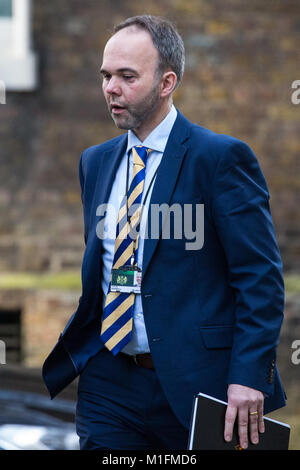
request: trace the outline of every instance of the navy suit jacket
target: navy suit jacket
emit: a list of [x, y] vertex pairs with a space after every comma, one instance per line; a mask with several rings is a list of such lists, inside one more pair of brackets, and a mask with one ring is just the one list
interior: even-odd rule
[[[159, 168], [151, 197], [151, 204], [189, 204], [196, 215], [196, 204], [204, 204], [204, 244], [200, 250], [186, 250], [187, 238], [165, 237], [145, 239], [143, 265], [142, 298], [145, 324], [156, 372], [170, 404], [177, 416], [185, 426], [189, 426], [193, 397], [199, 391], [227, 401], [227, 385], [234, 382], [260, 390], [266, 394], [265, 413], [285, 405], [285, 396], [275, 362], [284, 306], [284, 290], [281, 261], [269, 207], [269, 193], [264, 177], [254, 154], [247, 144], [230, 136], [220, 135], [190, 122], [179, 112], [171, 133]], [[83, 204], [86, 247], [82, 267], [82, 294], [77, 308], [43, 366], [43, 376], [52, 399], [81, 372], [88, 360], [104, 347], [100, 337], [102, 309], [101, 272], [101, 241], [95, 232], [100, 218], [95, 214], [99, 205], [107, 202], [117, 168], [126, 148], [127, 133], [102, 144], [89, 148], [81, 156], [79, 170]]]

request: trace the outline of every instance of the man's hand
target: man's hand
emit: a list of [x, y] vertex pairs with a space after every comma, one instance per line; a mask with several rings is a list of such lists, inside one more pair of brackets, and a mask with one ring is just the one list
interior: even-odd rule
[[250, 439], [253, 444], [257, 444], [259, 441], [259, 437], [258, 432], [263, 433], [264, 431], [263, 411], [264, 397], [262, 392], [248, 387], [236, 384], [230, 384], [228, 388], [228, 404], [225, 417], [224, 439], [228, 442], [232, 440], [233, 429], [236, 418], [238, 418], [238, 431], [240, 443], [240, 446], [245, 449], [248, 447], [248, 432], [250, 435]]

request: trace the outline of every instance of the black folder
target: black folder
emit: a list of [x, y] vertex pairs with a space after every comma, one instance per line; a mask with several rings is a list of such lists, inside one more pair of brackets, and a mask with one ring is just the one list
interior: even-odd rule
[[[191, 421], [188, 450], [242, 450], [239, 444], [237, 425], [234, 428], [233, 437], [231, 442], [224, 441], [224, 433], [225, 415], [227, 403], [210, 396], [200, 393], [194, 399], [194, 403]], [[265, 433], [259, 433], [259, 444], [252, 444], [249, 438], [247, 450], [288, 450], [289, 443], [290, 429], [290, 425], [264, 417]]]

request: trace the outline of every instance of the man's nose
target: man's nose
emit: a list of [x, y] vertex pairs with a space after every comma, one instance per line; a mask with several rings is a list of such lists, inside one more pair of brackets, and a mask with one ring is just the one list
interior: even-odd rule
[[111, 77], [105, 88], [105, 90], [108, 94], [112, 94], [121, 95], [121, 90], [120, 83], [117, 77]]

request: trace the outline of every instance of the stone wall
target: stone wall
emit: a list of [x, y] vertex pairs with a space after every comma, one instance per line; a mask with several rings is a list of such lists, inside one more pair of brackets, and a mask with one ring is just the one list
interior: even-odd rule
[[176, 93], [175, 104], [193, 121], [218, 132], [231, 134], [248, 142], [257, 155], [267, 180], [271, 194], [271, 208], [286, 271], [300, 269], [299, 149], [300, 107], [291, 103], [291, 83], [299, 78], [300, 4], [298, 0], [255, 0], [248, 2], [241, 0], [146, 0], [67, 0], [69, 2], [38, 0], [34, 2], [34, 47], [40, 58], [40, 88], [32, 93], [8, 93], [7, 104], [0, 106], [0, 271], [79, 269], [83, 251], [81, 202], [77, 171], [79, 157], [84, 148], [111, 138], [119, 133], [108, 115], [101, 91], [99, 72], [102, 50], [113, 24], [129, 16], [144, 13], [166, 16], [176, 23], [186, 45], [186, 71], [182, 85]]
[[[15, 310], [21, 309], [22, 355], [22, 365], [29, 367], [40, 368], [46, 357], [52, 349], [71, 315], [77, 309], [80, 292], [75, 290], [64, 291], [57, 289], [44, 289], [40, 290], [32, 289], [26, 290], [22, 289], [0, 291], [0, 309]], [[286, 391], [299, 390], [300, 384], [300, 364], [292, 360], [293, 349], [292, 345], [295, 340], [300, 341], [300, 324], [299, 320], [300, 300], [300, 294], [293, 294], [287, 293], [285, 304], [285, 316], [281, 331], [277, 362], [282, 380]], [[7, 366], [11, 366], [15, 363], [7, 353]], [[4, 339], [2, 330], [0, 324], [0, 339]], [[298, 353], [296, 359], [300, 357]]]
[[[54, 346], [71, 315], [77, 309], [80, 292], [74, 291], [65, 291], [54, 289], [43, 289], [39, 290], [33, 289], [16, 289], [12, 290], [0, 290], [0, 306], [1, 310], [12, 311], [21, 310], [21, 364], [28, 367], [41, 367], [46, 357], [50, 352]], [[9, 367], [17, 362], [9, 350], [9, 346], [13, 339], [12, 335], [5, 336], [5, 331], [0, 323], [0, 338], [7, 344], [6, 359], [6, 363]]]
[[278, 357], [277, 361], [281, 377], [284, 385], [287, 391], [293, 388], [294, 389], [299, 391], [300, 383], [300, 365], [299, 361], [300, 357], [300, 353], [296, 352], [296, 348], [292, 346], [295, 341], [297, 341], [297, 352], [300, 346], [300, 323], [299, 319], [300, 303], [300, 295], [295, 293], [287, 293], [286, 295], [284, 320], [282, 326], [279, 345], [277, 353]]
[[[175, 94], [175, 104], [190, 120], [220, 133], [227, 133], [246, 141], [256, 153], [266, 178], [271, 195], [271, 208], [286, 273], [300, 271], [300, 212], [299, 197], [300, 105], [292, 105], [292, 81], [299, 79], [300, 0], [169, 0], [50, 0], [34, 0], [33, 27], [34, 50], [39, 54], [39, 88], [33, 93], [7, 93], [6, 104], [0, 106], [0, 272], [34, 271], [39, 272], [74, 270], [79, 272], [84, 248], [82, 214], [77, 168], [81, 153], [87, 147], [104, 141], [119, 134], [108, 114], [102, 94], [99, 71], [102, 51], [113, 25], [127, 17], [146, 13], [168, 17], [176, 23], [186, 45], [186, 70], [182, 84]], [[24, 365], [39, 368], [56, 341], [66, 322], [77, 306], [79, 291], [34, 290], [0, 290], [0, 309], [21, 309], [22, 352]], [[288, 395], [297, 397], [290, 404], [289, 418], [300, 414], [298, 396], [300, 377], [300, 366], [291, 362], [291, 343], [300, 338], [299, 323], [300, 295], [287, 296], [286, 311], [278, 354], [278, 363]]]

